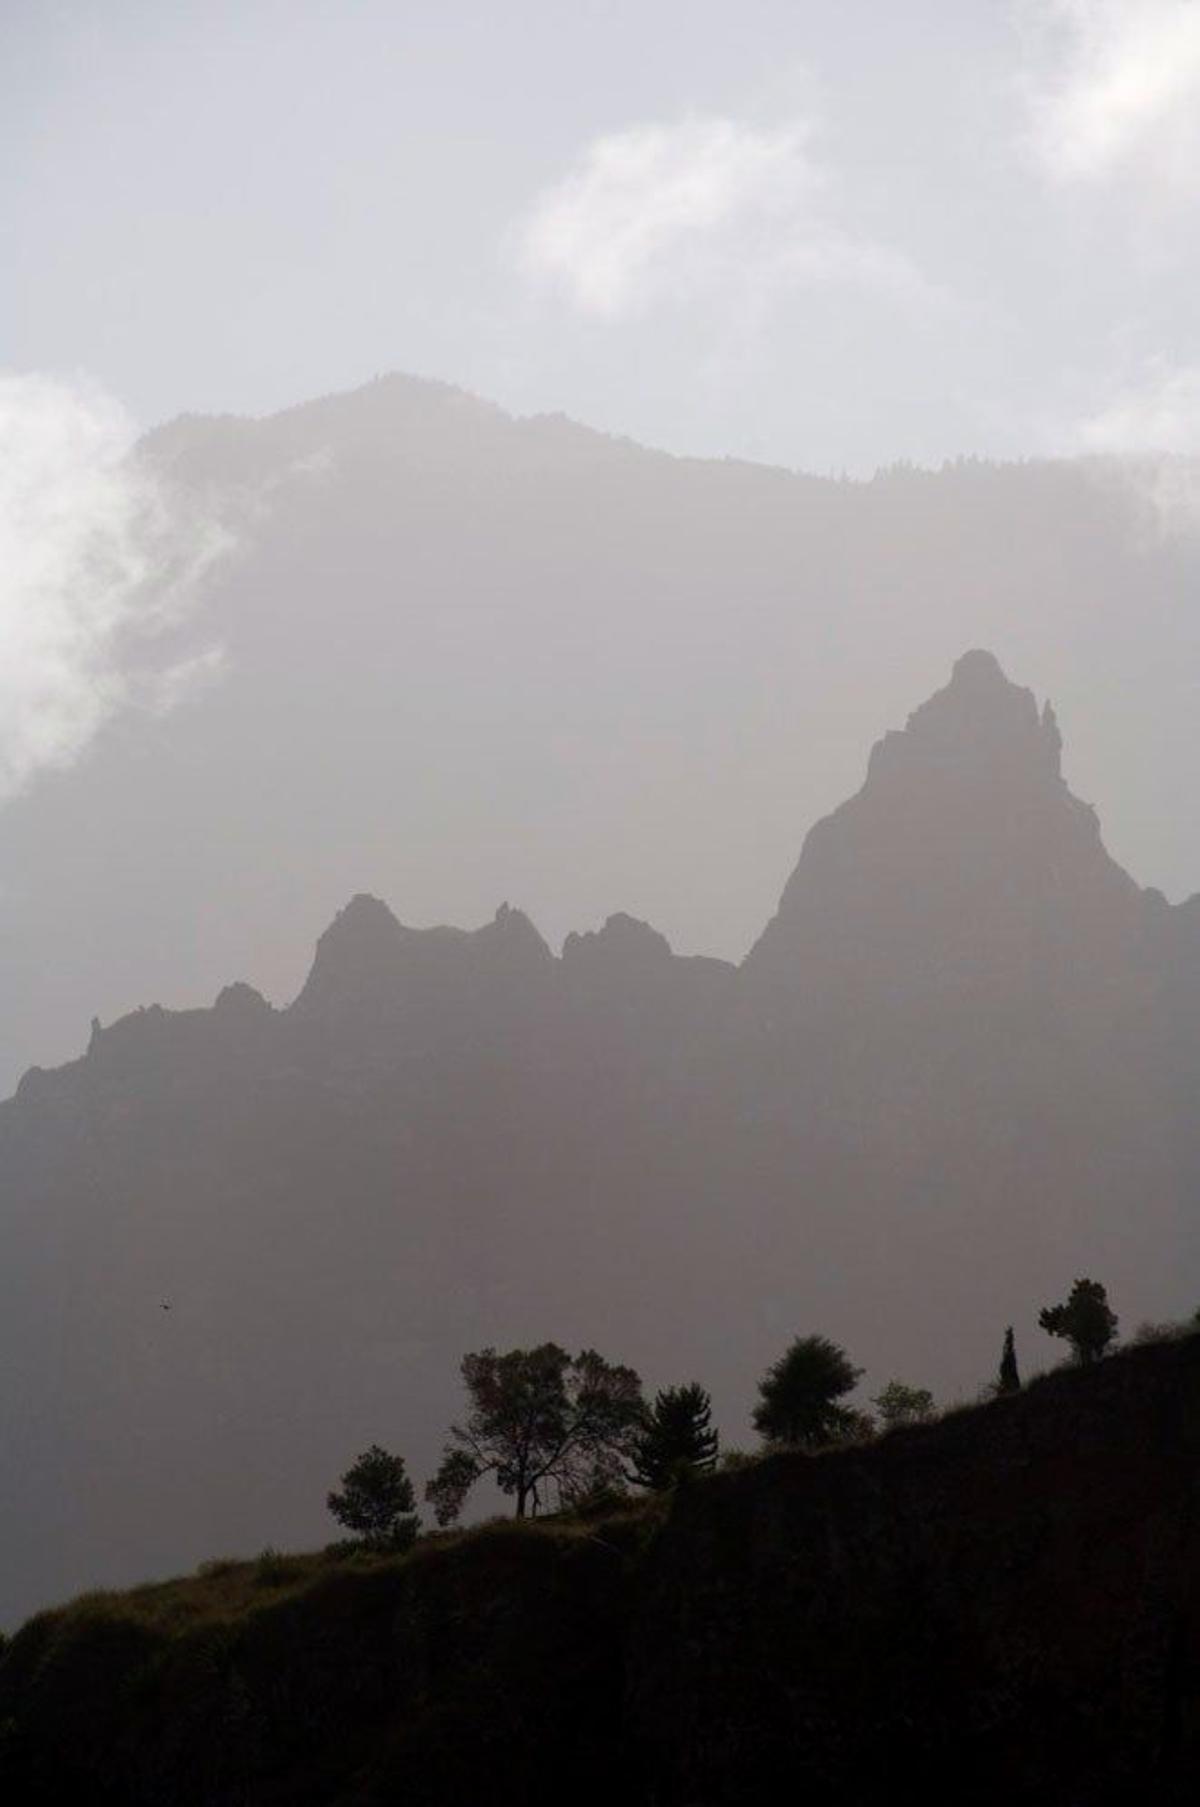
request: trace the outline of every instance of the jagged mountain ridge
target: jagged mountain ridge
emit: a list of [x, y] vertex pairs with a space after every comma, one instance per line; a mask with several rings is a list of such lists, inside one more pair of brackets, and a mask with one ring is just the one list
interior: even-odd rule
[[944, 1392], [986, 1377], [1005, 1322], [1023, 1323], [1079, 1269], [1101, 1274], [1124, 1314], [1166, 1316], [1200, 1293], [1195, 1230], [1198, 914], [1137, 887], [1105, 853], [1094, 814], [1062, 782], [1056, 724], [982, 652], [960, 660], [948, 685], [874, 749], [863, 790], [810, 832], [777, 914], [741, 968], [676, 954], [649, 926], [619, 915], [553, 954], [525, 914], [504, 905], [482, 930], [407, 929], [380, 900], [355, 897], [321, 938], [307, 984], [283, 1011], [235, 984], [207, 1011], [145, 1010], [95, 1032], [86, 1057], [56, 1072], [31, 1071], [0, 1115], [6, 1251], [0, 1306], [6, 1417], [15, 1485], [2, 1511], [10, 1612], [92, 1582], [172, 1569], [215, 1551], [319, 1538], [323, 1492], [349, 1456], [374, 1439], [402, 1448], [420, 1477], [455, 1406], [455, 1367], [463, 1349], [550, 1336], [633, 1360], [653, 1384], [698, 1375], [713, 1387], [727, 1436], [742, 1437], [756, 1376], [795, 1330], [816, 1327], [845, 1341], [879, 1386], [895, 1372]]
[[1110, 842], [1128, 866], [1178, 896], [1200, 883], [1185, 808], [1157, 805], [1200, 754], [1192, 697], [1194, 596], [1200, 538], [1161, 527], [1148, 496], [1151, 475], [1094, 462], [959, 463], [937, 472], [895, 469], [858, 484], [728, 461], [672, 458], [555, 418], [521, 420], [448, 386], [395, 376], [260, 420], [188, 417], [151, 435], [141, 452], [177, 491], [182, 513], [214, 511], [233, 544], [160, 652], [197, 673], [169, 714], [134, 708], [112, 722], [74, 767], [47, 776], [0, 811], [0, 1093], [14, 1087], [24, 1064], [58, 1065], [77, 1048], [81, 1006], [110, 1022], [149, 996], [198, 1005], [241, 971], [280, 1001], [300, 989], [315, 929], [358, 889], [394, 900], [406, 922], [483, 922], [503, 895], [518, 897], [557, 947], [568, 930], [622, 908], [657, 925], [677, 948], [740, 959], [760, 928], [802, 831], [857, 785], [864, 746], [937, 683], [962, 646], [992, 645], [1011, 669], [1035, 672], [1069, 715], [1074, 787], [1104, 800]]

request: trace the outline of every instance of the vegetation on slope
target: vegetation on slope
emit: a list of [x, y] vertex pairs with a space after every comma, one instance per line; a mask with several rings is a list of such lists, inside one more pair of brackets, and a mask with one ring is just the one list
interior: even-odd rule
[[898, 1780], [934, 1799], [969, 1798], [978, 1807], [1055, 1799], [1081, 1807], [1188, 1800], [1200, 1743], [1200, 1341], [1195, 1335], [1049, 1375], [1021, 1392], [818, 1456], [784, 1451], [624, 1507], [428, 1536], [403, 1556], [266, 1556], [127, 1594], [91, 1596], [27, 1623], [0, 1663], [1, 1780], [11, 1800], [144, 1807], [339, 1807], [488, 1800], [491, 1805], [623, 1800], [639, 1807], [735, 1807], [775, 1798], [768, 1779], [783, 1767], [804, 1799], [868, 1807], [894, 1797]]

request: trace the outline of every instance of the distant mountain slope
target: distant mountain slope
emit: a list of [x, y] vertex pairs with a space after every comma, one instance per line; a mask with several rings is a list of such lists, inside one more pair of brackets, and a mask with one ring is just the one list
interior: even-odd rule
[[1094, 816], [1063, 784], [1054, 716], [978, 650], [960, 659], [948, 684], [875, 748], [862, 790], [811, 831], [776, 916], [741, 967], [674, 955], [661, 935], [626, 915], [552, 953], [525, 914], [504, 904], [481, 930], [408, 929], [376, 898], [355, 896], [326, 931], [295, 1003], [275, 1011], [245, 984], [225, 988], [211, 1011], [144, 1010], [94, 1032], [87, 1056], [55, 1072], [32, 1070], [0, 1113], [0, 1391], [10, 1482], [0, 1503], [4, 1614], [95, 1581], [169, 1570], [216, 1551], [319, 1539], [326, 1488], [356, 1450], [376, 1439], [403, 1449], [419, 1476], [429, 1472], [456, 1402], [457, 1362], [464, 1349], [551, 1337], [634, 1362], [652, 1385], [697, 1376], [713, 1388], [726, 1438], [743, 1440], [756, 1378], [796, 1330], [819, 1329], [847, 1343], [876, 1386], [897, 1375], [945, 1393], [972, 1389], [993, 1371], [1005, 1323], [1016, 1322], [1025, 1362], [1040, 1354], [1035, 1311], [1084, 1271], [1106, 1281], [1125, 1325], [1193, 1310], [1200, 1295], [1196, 1074], [1200, 1067], [1200, 915], [1139, 888], [1105, 853]]
[[48, 776], [0, 816], [0, 1092], [33, 1060], [49, 1065], [75, 1054], [92, 1011], [107, 1021], [150, 997], [198, 1004], [241, 971], [280, 1001], [300, 985], [313, 928], [358, 890], [393, 899], [407, 922], [484, 921], [501, 895], [520, 896], [550, 941], [622, 909], [656, 924], [678, 949], [741, 958], [781, 887], [784, 849], [858, 784], [863, 746], [938, 681], [963, 646], [986, 645], [1052, 693], [1072, 724], [1071, 779], [1083, 797], [1103, 797], [1118, 856], [1173, 895], [1200, 888], [1195, 809], [1177, 779], [1200, 765], [1194, 625], [1200, 537], [1159, 532], [1142, 488], [1115, 466], [1039, 463], [888, 472], [867, 483], [838, 482], [735, 462], [671, 458], [552, 417], [521, 420], [444, 385], [395, 376], [261, 420], [185, 418], [149, 436], [142, 453], [217, 512], [237, 544], [213, 573], [202, 611], [176, 630], [171, 655], [221, 646], [225, 659], [167, 715], [125, 714], [73, 771]]

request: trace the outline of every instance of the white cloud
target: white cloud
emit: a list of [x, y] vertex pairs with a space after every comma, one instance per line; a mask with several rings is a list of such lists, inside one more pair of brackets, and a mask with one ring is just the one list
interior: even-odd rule
[[198, 579], [230, 541], [223, 530], [134, 455], [135, 425], [116, 402], [94, 386], [35, 375], [0, 374], [0, 801], [17, 793], [41, 770], [74, 761], [113, 714], [127, 707], [167, 708], [217, 657], [212, 650], [164, 663], [154, 640], [180, 621], [195, 595]]
[[830, 221], [826, 181], [810, 150], [811, 128], [802, 122], [764, 130], [726, 118], [707, 117], [666, 125], [639, 125], [592, 142], [567, 177], [541, 195], [517, 232], [518, 260], [529, 279], [561, 289], [581, 313], [611, 320], [642, 312], [663, 299], [687, 300], [712, 287], [733, 293], [758, 310], [781, 290], [799, 283], [845, 283], [890, 289], [909, 301], [928, 302], [934, 293], [907, 258], [892, 249], [853, 237]]
[[1200, 531], [1200, 365], [1174, 366], [1160, 359], [1149, 364], [1140, 380], [1115, 389], [1108, 401], [1055, 440], [1053, 450], [1088, 457], [1094, 478], [1125, 505], [1132, 497], [1140, 508], [1148, 534], [1193, 540]]
[[1032, 147], [1045, 170], [1060, 182], [1094, 181], [1128, 171], [1138, 172], [1166, 189], [1192, 190], [1200, 180], [1200, 6], [1193, 0], [1037, 0], [1020, 8], [1027, 28], [1028, 78]]
[[1139, 383], [1121, 390], [1106, 405], [1080, 423], [1076, 437], [1080, 450], [1132, 456], [1147, 454], [1192, 454], [1200, 452], [1200, 365], [1176, 366], [1155, 360]]

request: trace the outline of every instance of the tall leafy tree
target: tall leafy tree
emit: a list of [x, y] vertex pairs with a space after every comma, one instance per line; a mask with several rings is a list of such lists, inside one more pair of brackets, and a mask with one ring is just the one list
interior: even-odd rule
[[1015, 1348], [1014, 1328], [1010, 1326], [1006, 1329], [996, 1386], [998, 1392], [1002, 1394], [1018, 1392], [1022, 1388]]
[[341, 1491], [333, 1491], [327, 1497], [327, 1507], [338, 1522], [354, 1533], [362, 1544], [372, 1549], [405, 1549], [415, 1540], [419, 1526], [413, 1487], [407, 1475], [403, 1458], [388, 1452], [378, 1445], [373, 1445], [361, 1455], [341, 1478]]
[[1109, 1306], [1105, 1286], [1088, 1278], [1075, 1280], [1068, 1300], [1039, 1312], [1039, 1326], [1050, 1334], [1070, 1341], [1076, 1360], [1082, 1365], [1091, 1365], [1102, 1357], [1116, 1336], [1119, 1319]]
[[838, 1403], [857, 1383], [863, 1371], [853, 1366], [844, 1350], [823, 1335], [796, 1338], [784, 1354], [768, 1371], [759, 1385], [760, 1398], [752, 1416], [755, 1428], [768, 1443], [813, 1447], [857, 1432], [863, 1415]]
[[554, 1343], [499, 1353], [492, 1347], [464, 1356], [461, 1371], [471, 1406], [463, 1423], [452, 1425], [440, 1468], [425, 1490], [440, 1525], [458, 1518], [471, 1486], [490, 1473], [503, 1493], [514, 1497], [516, 1517], [537, 1511], [551, 1498], [566, 1506], [607, 1485], [621, 1484], [645, 1411], [640, 1379], [633, 1369], [608, 1362], [592, 1349], [573, 1356]]
[[719, 1446], [718, 1433], [711, 1427], [711, 1397], [698, 1382], [659, 1391], [635, 1442], [630, 1474], [639, 1485], [655, 1491], [667, 1490], [685, 1473], [711, 1471], [715, 1465]]

